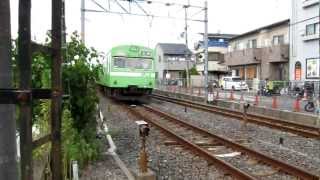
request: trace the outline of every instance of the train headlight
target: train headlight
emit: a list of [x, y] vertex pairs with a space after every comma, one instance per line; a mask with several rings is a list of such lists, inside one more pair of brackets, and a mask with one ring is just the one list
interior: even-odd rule
[[116, 85], [117, 83], [116, 79], [113, 83], [114, 84]]

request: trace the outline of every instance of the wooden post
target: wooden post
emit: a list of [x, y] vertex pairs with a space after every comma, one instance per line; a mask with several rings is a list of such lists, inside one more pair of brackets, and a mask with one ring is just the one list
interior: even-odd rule
[[[1, 158], [0, 167], [0, 175], [1, 179], [12, 180], [18, 179], [18, 167], [16, 157], [17, 153], [16, 138], [16, 122], [14, 116], [14, 105], [2, 104], [0, 106], [0, 117], [1, 115], [0, 125], [1, 129], [0, 134], [0, 160]], [[12, 89], [12, 82], [11, 53], [11, 34], [10, 11], [10, 0], [1, 0], [0, 3], [0, 88], [8, 89]]]
[[63, 4], [62, 0], [52, 0], [52, 52], [53, 50], [52, 57], [52, 75], [51, 73], [52, 81], [52, 94], [51, 117], [51, 135], [52, 141], [51, 160], [51, 164], [52, 178], [58, 180], [62, 179], [62, 167], [61, 144], [61, 126], [62, 90], [61, 65], [63, 60], [61, 48], [62, 46], [62, 12]]
[[[19, 68], [20, 76], [19, 88], [22, 90], [31, 91], [31, 66], [32, 62], [31, 51], [31, 0], [19, 0], [19, 26], [18, 49], [18, 64]], [[32, 180], [33, 177], [32, 158], [32, 100], [27, 102], [21, 102], [20, 107], [19, 119], [20, 123], [20, 140], [21, 162], [21, 178], [24, 180]]]

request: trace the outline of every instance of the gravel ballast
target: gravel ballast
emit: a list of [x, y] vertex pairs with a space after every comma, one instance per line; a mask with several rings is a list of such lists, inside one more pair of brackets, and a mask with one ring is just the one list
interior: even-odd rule
[[[185, 112], [185, 107], [171, 103], [157, 100], [153, 100], [150, 105], [164, 111], [175, 115], [195, 125], [208, 130], [216, 134], [236, 140], [244, 140], [248, 142], [247, 146], [254, 149], [297, 166], [315, 173], [316, 174], [320, 174], [320, 141], [318, 140], [305, 138], [288, 133], [282, 132], [268, 128], [251, 124], [244, 125], [242, 121], [237, 120], [206, 112], [190, 108], [187, 108], [187, 112]], [[284, 140], [282, 145], [279, 144], [280, 136]]]
[[[193, 154], [179, 145], [165, 145], [164, 142], [170, 140], [170, 139], [157, 129], [151, 126], [150, 133], [147, 139], [147, 149], [149, 157], [149, 167], [156, 175], [158, 180], [184, 180], [205, 179], [229, 179], [221, 170], [217, 170], [214, 166], [209, 166], [205, 160]], [[133, 171], [138, 171], [138, 158], [140, 142], [138, 127], [135, 122], [137, 119], [127, 112], [127, 110], [122, 106], [116, 104], [110, 100], [104, 97], [100, 97], [100, 107], [105, 117], [111, 135], [117, 147], [117, 152], [119, 156], [129, 169]]]

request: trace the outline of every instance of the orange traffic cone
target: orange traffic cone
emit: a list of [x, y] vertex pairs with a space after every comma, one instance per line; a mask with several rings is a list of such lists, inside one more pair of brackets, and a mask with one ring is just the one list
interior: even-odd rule
[[233, 102], [234, 98], [234, 91], [232, 89], [230, 95], [229, 100], [232, 100]]
[[254, 105], [258, 105], [259, 103], [259, 98], [257, 94], [255, 97], [255, 100]]
[[273, 109], [277, 109], [278, 107], [277, 101], [277, 97], [275, 96], [273, 96], [272, 99], [272, 107]]
[[294, 102], [294, 107], [293, 107], [295, 112], [300, 112], [301, 108], [300, 107], [300, 100], [298, 97]]

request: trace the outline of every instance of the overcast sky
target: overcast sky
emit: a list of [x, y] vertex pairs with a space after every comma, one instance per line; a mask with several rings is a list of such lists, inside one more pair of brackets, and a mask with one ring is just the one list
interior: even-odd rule
[[[184, 21], [162, 18], [155, 18], [141, 17], [100, 13], [94, 13], [88, 12], [86, 15], [86, 44], [92, 46], [101, 51], [107, 52], [113, 46], [121, 44], [137, 44], [151, 47], [152, 48], [159, 42], [184, 43], [184, 39], [179, 35], [184, 31]], [[290, 0], [208, 0], [209, 6], [209, 33], [215, 33], [219, 32], [224, 33], [240, 34], [269, 24], [289, 18], [290, 14]], [[51, 27], [51, 0], [32, 0], [32, 39], [38, 41], [43, 41], [47, 30]], [[66, 20], [68, 33], [75, 31], [80, 31], [80, 14], [81, 0], [66, 0]], [[159, 4], [147, 5], [149, 4], [141, 4], [142, 7], [151, 14], [157, 15], [184, 18], [184, 9], [180, 6], [173, 6], [169, 7]], [[204, 24], [200, 22], [189, 22], [189, 46], [192, 48], [195, 41], [202, 40], [198, 33], [204, 32]], [[11, 4], [12, 32], [16, 38], [18, 22], [18, 0], [10, 0]], [[100, 10], [91, 0], [86, 0], [86, 8]], [[188, 0], [156, 0], [164, 2], [186, 3]], [[204, 0], [190, 0], [191, 4], [203, 6]], [[121, 9], [111, 0], [111, 9], [114, 11], [121, 11]], [[132, 5], [131, 10], [135, 13], [143, 13], [136, 5]], [[201, 13], [192, 17], [194, 19], [203, 19], [205, 14]], [[197, 13], [200, 9], [189, 9], [189, 16]], [[107, 0], [95, 0], [104, 6], [108, 7]], [[123, 6], [128, 9], [130, 8], [126, 2]]]

